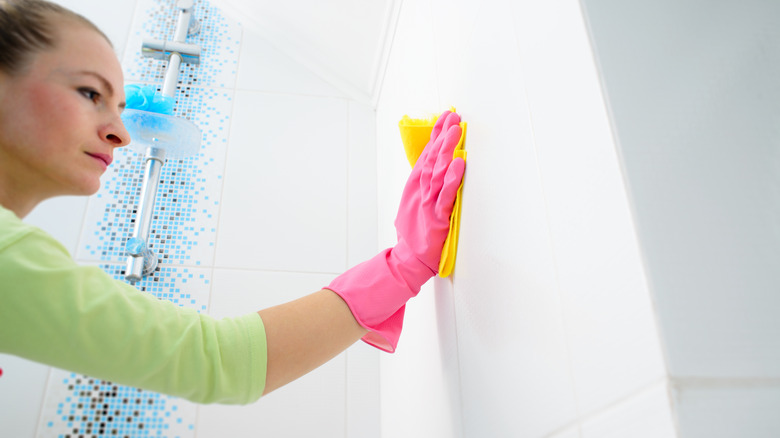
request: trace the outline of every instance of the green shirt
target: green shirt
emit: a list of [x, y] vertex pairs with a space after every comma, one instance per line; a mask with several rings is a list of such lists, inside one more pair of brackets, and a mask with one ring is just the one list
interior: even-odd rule
[[62, 245], [40, 229], [23, 223], [12, 212], [0, 206], [0, 351], [57, 367], [122, 384], [177, 396], [201, 403], [250, 403], [261, 397], [265, 383], [267, 359], [266, 338], [262, 320], [257, 313], [219, 320], [156, 298], [110, 276], [96, 266], [78, 266]]

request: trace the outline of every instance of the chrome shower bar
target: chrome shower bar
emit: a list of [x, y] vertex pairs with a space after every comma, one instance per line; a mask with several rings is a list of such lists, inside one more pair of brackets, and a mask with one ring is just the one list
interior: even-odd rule
[[[144, 154], [144, 172], [142, 189], [134, 224], [133, 235], [126, 243], [127, 263], [125, 278], [132, 282], [138, 281], [145, 275], [151, 274], [157, 266], [157, 257], [148, 245], [153, 210], [162, 167], [166, 158], [166, 150], [162, 147], [148, 146]], [[192, 19], [193, 0], [179, 0], [177, 4], [178, 18], [173, 41], [144, 40], [142, 47], [142, 56], [168, 60], [161, 95], [173, 98], [176, 90], [181, 63], [199, 64], [201, 47], [185, 42], [187, 35], [197, 33], [200, 27], [197, 21]], [[160, 140], [155, 137], [154, 142]]]

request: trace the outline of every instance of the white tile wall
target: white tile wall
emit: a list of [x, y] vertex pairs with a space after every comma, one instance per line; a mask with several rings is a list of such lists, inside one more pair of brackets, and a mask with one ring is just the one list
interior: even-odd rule
[[347, 205], [348, 105], [346, 100], [340, 99], [262, 93], [252, 91], [236, 91], [216, 247], [216, 266], [306, 272], [342, 272], [346, 267]]
[[379, 250], [377, 238], [377, 163], [375, 111], [367, 105], [351, 101], [349, 103], [348, 136], [348, 265], [352, 266], [368, 259], [377, 254]]
[[660, 378], [665, 372], [655, 321], [621, 172], [582, 15], [576, 2], [562, 0], [533, 4], [515, 4], [514, 20], [526, 82], [527, 95], [555, 255], [557, 272], [562, 294], [562, 307], [571, 349], [573, 369], [581, 413], [592, 412]]
[[246, 29], [243, 35], [237, 80], [238, 89], [319, 96], [340, 97], [346, 97], [342, 92], [300, 65], [276, 48], [258, 34]]
[[130, 30], [131, 24], [130, 19], [133, 15], [137, 4], [137, 0], [123, 0], [118, 2], [114, 2], [110, 8], [105, 8], [105, 3], [99, 0], [51, 0], [56, 3], [73, 10], [95, 23], [109, 38], [113, 45], [119, 59], [122, 59]]
[[567, 427], [558, 432], [557, 432], [546, 438], [581, 438], [580, 430], [578, 426], [574, 426], [570, 427]]
[[41, 228], [63, 244], [70, 254], [75, 256], [88, 201], [86, 197], [64, 196], [47, 200], [38, 205], [29, 215], [24, 218], [25, 222]]
[[[419, 431], [449, 431], [448, 404], [429, 395], [444, 392], [438, 381], [446, 381], [446, 368], [437, 368], [431, 349], [449, 350], [450, 340], [456, 335], [463, 436], [579, 436], [580, 422], [609, 406], [620, 407], [627, 398], [663, 377], [665, 371], [650, 301], [620, 169], [579, 5], [573, 1], [536, 2], [498, 1], [465, 4], [430, 1], [404, 2], [377, 111], [381, 242], [393, 243], [392, 215], [399, 199], [394, 187], [401, 187], [409, 168], [403, 166], [396, 124], [403, 113], [437, 112], [454, 104], [469, 125], [466, 145], [468, 157], [458, 258], [451, 286], [449, 280], [434, 282], [435, 297], [454, 306], [455, 333], [439, 332], [438, 344], [431, 345], [431, 319], [447, 320], [447, 308], [427, 305], [425, 294], [409, 303], [404, 337], [397, 357], [382, 358], [382, 419], [407, 415], [407, 424], [383, 423], [384, 436], [402, 436]], [[408, 391], [434, 405], [437, 415], [426, 419], [408, 414]], [[415, 360], [406, 355], [426, 358], [428, 379], [436, 383], [416, 389]], [[435, 89], [428, 86], [430, 75], [435, 75]]]
[[6, 354], [0, 354], [0, 368], [2, 372], [0, 379], [0, 424], [3, 435], [11, 437], [31, 437], [35, 435], [41, 409], [43, 403], [47, 379], [49, 375], [50, 367]]

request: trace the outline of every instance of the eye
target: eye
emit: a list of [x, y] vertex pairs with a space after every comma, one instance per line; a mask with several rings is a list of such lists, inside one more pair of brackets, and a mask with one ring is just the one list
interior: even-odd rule
[[80, 87], [78, 90], [84, 97], [90, 100], [96, 104], [99, 100], [101, 96], [99, 92], [92, 88], [88, 87]]

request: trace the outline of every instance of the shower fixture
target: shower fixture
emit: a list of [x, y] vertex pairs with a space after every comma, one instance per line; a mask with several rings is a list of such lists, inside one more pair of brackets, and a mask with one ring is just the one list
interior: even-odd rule
[[[152, 214], [162, 166], [167, 158], [183, 158], [196, 154], [200, 148], [201, 132], [197, 126], [188, 120], [164, 114], [133, 109], [126, 109], [121, 117], [132, 138], [130, 148], [142, 155], [144, 160], [144, 173], [141, 193], [134, 221], [133, 233], [126, 243], [127, 265], [125, 277], [128, 281], [137, 282], [145, 275], [151, 274], [157, 266], [157, 257], [148, 242], [151, 229]], [[142, 45], [142, 56], [168, 61], [161, 92], [162, 96], [172, 99], [176, 90], [181, 63], [199, 64], [201, 50], [200, 46], [184, 42], [187, 36], [199, 32], [199, 22], [192, 17], [193, 0], [179, 0], [177, 3], [178, 19], [173, 41], [145, 39]]]

